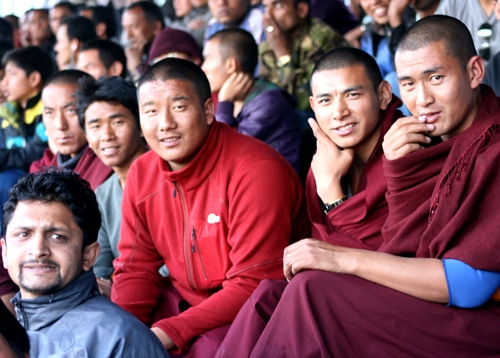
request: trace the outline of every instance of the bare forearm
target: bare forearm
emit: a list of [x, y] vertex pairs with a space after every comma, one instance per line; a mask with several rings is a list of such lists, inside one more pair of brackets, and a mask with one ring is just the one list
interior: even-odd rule
[[445, 274], [442, 262], [438, 259], [416, 258], [406, 258], [383, 253], [358, 250], [353, 250], [348, 252], [349, 258], [345, 265], [346, 269], [344, 273], [351, 274], [407, 294], [422, 299], [433, 302], [447, 303], [449, 301], [448, 290]]

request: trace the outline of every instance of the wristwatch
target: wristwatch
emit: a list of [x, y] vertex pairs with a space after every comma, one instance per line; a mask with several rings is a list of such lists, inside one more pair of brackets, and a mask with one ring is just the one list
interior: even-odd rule
[[283, 55], [278, 58], [276, 64], [279, 68], [283, 67], [291, 61], [291, 56], [289, 55]]
[[346, 197], [348, 196], [345, 196], [341, 198], [337, 200], [336, 200], [329, 204], [327, 203], [323, 203], [322, 205], [322, 209], [325, 214], [327, 214], [332, 210], [340, 205], [349, 198]]

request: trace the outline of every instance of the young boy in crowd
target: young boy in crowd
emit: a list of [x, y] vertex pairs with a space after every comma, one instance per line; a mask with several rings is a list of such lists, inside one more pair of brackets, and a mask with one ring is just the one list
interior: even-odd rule
[[94, 271], [97, 277], [100, 291], [109, 298], [111, 294], [111, 277], [113, 273], [113, 260], [119, 256], [118, 245], [120, 237], [121, 215], [121, 204], [127, 176], [131, 163], [148, 150], [142, 135], [139, 120], [139, 108], [137, 102], [136, 90], [134, 85], [118, 77], [105, 77], [97, 81], [89, 78], [81, 82], [80, 89], [77, 93], [79, 120], [90, 147], [106, 166], [111, 167], [114, 173], [96, 190], [97, 198], [102, 217], [102, 223], [99, 233], [98, 240], [101, 250], [94, 266]]

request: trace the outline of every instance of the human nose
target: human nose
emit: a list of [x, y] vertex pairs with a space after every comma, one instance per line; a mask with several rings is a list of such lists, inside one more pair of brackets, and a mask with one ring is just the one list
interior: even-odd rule
[[56, 129], [60, 130], [64, 130], [68, 128], [68, 122], [65, 116], [62, 112], [63, 111], [56, 111], [55, 118], [54, 120]]
[[102, 139], [105, 140], [109, 140], [113, 139], [115, 135], [114, 130], [111, 124], [107, 124], [103, 126]]
[[348, 112], [347, 107], [342, 99], [337, 99], [332, 101], [332, 118], [335, 120], [341, 120]]
[[176, 127], [176, 123], [174, 118], [170, 111], [167, 110], [162, 113], [160, 117], [158, 129], [161, 131], [165, 131]]
[[30, 245], [29, 250], [28, 252], [30, 256], [36, 258], [40, 258], [45, 257], [49, 255], [49, 250], [45, 239], [41, 233], [34, 233], [32, 238], [30, 241]]
[[426, 85], [422, 85], [417, 87], [417, 94], [416, 103], [417, 107], [426, 107], [431, 103], [433, 102], [433, 97]]

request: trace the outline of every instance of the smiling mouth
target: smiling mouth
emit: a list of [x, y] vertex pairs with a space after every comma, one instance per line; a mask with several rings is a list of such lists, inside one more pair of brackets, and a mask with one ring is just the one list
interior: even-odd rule
[[119, 148], [117, 147], [105, 147], [107, 148], [102, 148], [101, 151], [105, 153], [108, 152], [112, 152], [117, 150]]
[[343, 131], [347, 130], [351, 128], [356, 124], [350, 123], [352, 124], [348, 124], [344, 126], [335, 128], [335, 130], [342, 131]]
[[162, 139], [161, 142], [167, 143], [174, 142], [180, 139], [180, 137], [172, 137], [170, 138]]

